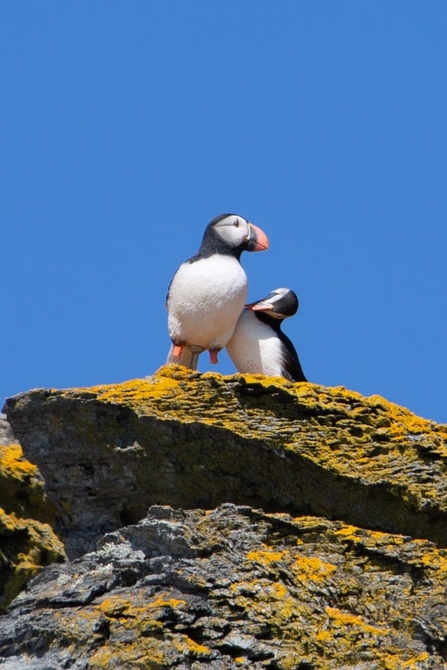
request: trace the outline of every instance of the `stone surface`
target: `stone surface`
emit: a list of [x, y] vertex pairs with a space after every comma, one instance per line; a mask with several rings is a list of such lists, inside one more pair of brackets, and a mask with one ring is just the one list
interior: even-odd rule
[[24, 458], [21, 447], [17, 444], [11, 428], [2, 415], [0, 419], [0, 603], [0, 613], [18, 593], [30, 577], [36, 574], [43, 566], [58, 560], [62, 560], [65, 555], [63, 545], [54, 533], [50, 524], [54, 523], [55, 515], [54, 508], [45, 495], [43, 481], [36, 467]]
[[17, 441], [13, 433], [12, 428], [7, 419], [5, 414], [0, 413], [0, 444], [7, 446], [11, 444], [16, 443]]
[[13, 603], [7, 616], [0, 619], [0, 655], [13, 670], [89, 669], [166, 668], [191, 669], [268, 668], [278, 670], [344, 668], [370, 670], [433, 669], [445, 667], [447, 656], [447, 612], [444, 599], [447, 582], [447, 552], [426, 541], [362, 529], [314, 517], [293, 517], [227, 504], [210, 512], [201, 510], [179, 511], [160, 506], [151, 508], [145, 520], [105, 536], [96, 551], [72, 562], [45, 568]]
[[339, 519], [364, 527], [429, 539], [447, 547], [447, 427], [420, 418], [378, 396], [366, 398], [355, 392], [256, 376], [202, 374], [169, 365], [150, 378], [117, 385], [60, 391], [34, 390], [8, 400], [4, 407], [29, 461], [37, 464], [46, 482], [47, 493], [59, 511], [58, 530], [71, 557], [91, 549], [101, 534], [144, 517], [149, 504], [165, 504], [185, 508], [212, 508], [224, 502], [248, 505], [266, 510], [318, 515]]
[[9, 602], [17, 595], [27, 582], [29, 578], [39, 572], [42, 567], [63, 559], [65, 555], [64, 548], [62, 544], [55, 534], [50, 525], [31, 518], [19, 518], [14, 513], [8, 514], [0, 507], [0, 612], [5, 609]]

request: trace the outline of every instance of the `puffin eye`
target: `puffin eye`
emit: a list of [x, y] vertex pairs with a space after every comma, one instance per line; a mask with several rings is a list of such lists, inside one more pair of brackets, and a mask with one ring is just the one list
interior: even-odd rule
[[236, 218], [234, 222], [233, 223], [233, 224], [235, 227], [239, 227], [239, 219]]

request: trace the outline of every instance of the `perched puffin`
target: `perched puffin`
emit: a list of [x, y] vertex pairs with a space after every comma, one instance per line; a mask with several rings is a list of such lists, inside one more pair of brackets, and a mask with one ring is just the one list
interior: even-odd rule
[[247, 290], [247, 277], [240, 263], [240, 256], [243, 251], [260, 251], [268, 248], [269, 244], [264, 232], [241, 216], [234, 214], [223, 214], [214, 218], [206, 227], [199, 251], [179, 267], [170, 284], [167, 297], [168, 321], [168, 329], [172, 344], [167, 361], [169, 363], [179, 363], [192, 369], [196, 368], [199, 354], [207, 349], [210, 354], [210, 361], [214, 364], [218, 362], [217, 354], [226, 345], [232, 334], [239, 316], [244, 306]]
[[240, 316], [232, 336], [226, 347], [229, 355], [238, 371], [255, 374], [260, 373], [271, 376], [282, 376], [291, 381], [307, 381], [302, 369], [297, 353], [291, 341], [281, 330], [281, 322], [286, 318], [295, 314], [298, 309], [298, 297], [294, 291], [286, 288], [278, 288], [259, 301], [246, 305]]

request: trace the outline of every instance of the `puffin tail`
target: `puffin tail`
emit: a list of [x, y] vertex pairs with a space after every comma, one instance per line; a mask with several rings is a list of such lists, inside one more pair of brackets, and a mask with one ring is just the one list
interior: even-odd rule
[[196, 370], [197, 368], [200, 351], [192, 351], [186, 346], [182, 349], [179, 356], [174, 354], [174, 345], [172, 344], [169, 351], [167, 359], [166, 364], [174, 364], [181, 365], [192, 370]]

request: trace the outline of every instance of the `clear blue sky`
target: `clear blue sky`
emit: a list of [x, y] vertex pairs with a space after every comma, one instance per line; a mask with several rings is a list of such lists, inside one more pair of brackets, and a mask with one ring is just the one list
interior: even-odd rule
[[[300, 297], [300, 311], [283, 325], [296, 347], [309, 380], [330, 386], [342, 385], [368, 395], [377, 393], [437, 422], [447, 422], [447, 161], [447, 2], [322, 1], [318, 2], [243, 0], [96, 1], [25, 0], [3, 4], [1, 15], [0, 67], [1, 257], [0, 399], [34, 387], [68, 387], [117, 382], [153, 373], [165, 360], [169, 346], [165, 307], [166, 288], [177, 266], [198, 249], [206, 223], [219, 212], [231, 211], [249, 218], [270, 236], [270, 250], [241, 257], [249, 278], [249, 299], [254, 301], [280, 285], [293, 288]], [[233, 373], [232, 363], [224, 353], [217, 371]], [[202, 356], [200, 369], [209, 370], [208, 357]]]

